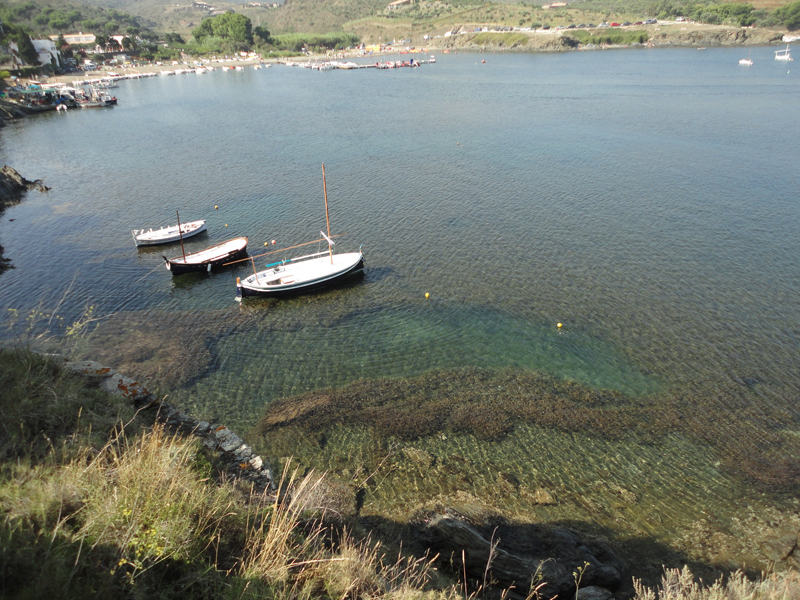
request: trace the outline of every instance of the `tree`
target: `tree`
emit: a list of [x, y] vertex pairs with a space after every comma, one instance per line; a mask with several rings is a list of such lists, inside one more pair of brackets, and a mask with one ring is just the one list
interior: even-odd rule
[[254, 41], [260, 41], [261, 43], [270, 44], [272, 43], [272, 39], [270, 33], [266, 28], [260, 26], [256, 26], [253, 32]]
[[65, 58], [73, 57], [73, 52], [71, 47], [66, 41], [63, 35], [64, 34], [60, 34], [55, 43], [57, 50], [60, 51]]
[[786, 27], [791, 31], [800, 29], [800, 0], [793, 3], [785, 5], [775, 11], [775, 17]]
[[208, 37], [215, 37], [228, 42], [239, 43], [253, 45], [253, 37], [252, 24], [249, 18], [239, 14], [233, 13], [227, 13], [214, 17], [208, 18], [201, 22], [200, 26], [192, 32], [193, 37], [199, 42]]
[[60, 31], [68, 29], [70, 26], [70, 21], [66, 19], [63, 13], [53, 13], [50, 18], [49, 23], [50, 28], [55, 29]]
[[19, 56], [23, 60], [25, 64], [32, 65], [39, 65], [40, 63], [37, 52], [32, 44], [30, 36], [25, 31], [18, 31], [14, 36], [14, 41], [16, 42]]

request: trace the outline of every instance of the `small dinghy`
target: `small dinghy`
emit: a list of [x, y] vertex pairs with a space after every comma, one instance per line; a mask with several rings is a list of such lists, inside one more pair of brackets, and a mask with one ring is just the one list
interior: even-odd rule
[[167, 227], [163, 227], [159, 229], [135, 229], [131, 230], [136, 246], [164, 244], [172, 242], [198, 234], [206, 230], [206, 224], [204, 220], [189, 222]]
[[228, 262], [241, 258], [247, 254], [246, 250], [248, 241], [248, 237], [238, 237], [209, 247], [198, 252], [186, 254], [171, 259], [164, 256], [165, 266], [175, 276], [191, 272], [207, 272]]

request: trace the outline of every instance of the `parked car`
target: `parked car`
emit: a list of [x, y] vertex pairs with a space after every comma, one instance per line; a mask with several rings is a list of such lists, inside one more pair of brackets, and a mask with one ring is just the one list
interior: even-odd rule
[[622, 26], [630, 26], [632, 22], [626, 21], [622, 23]]
[[569, 29], [575, 29], [576, 27], [576, 25], [575, 24], [571, 24], [566, 28]]
[[639, 25], [643, 25], [643, 22], [641, 21], [636, 21], [638, 22], [634, 22], [633, 25], [637, 26]]
[[620, 23], [613, 22], [609, 25], [612, 27], [619, 27], [620, 25]]

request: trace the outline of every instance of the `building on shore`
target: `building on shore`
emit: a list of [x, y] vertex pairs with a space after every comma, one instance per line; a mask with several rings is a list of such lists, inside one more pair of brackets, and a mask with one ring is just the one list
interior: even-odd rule
[[[62, 64], [62, 60], [61, 55], [56, 46], [54, 41], [50, 39], [31, 39], [32, 44], [37, 53], [40, 66], [52, 65], [56, 68], [60, 68]], [[15, 66], [22, 66], [26, 63], [19, 54], [19, 50], [18, 45], [14, 42], [10, 42], [8, 47]]]
[[[94, 44], [96, 40], [96, 36], [90, 33], [84, 34], [80, 32], [76, 34], [63, 34], [63, 38], [68, 44], [81, 45]], [[59, 35], [52, 35], [48, 37], [54, 42], [58, 40]]]

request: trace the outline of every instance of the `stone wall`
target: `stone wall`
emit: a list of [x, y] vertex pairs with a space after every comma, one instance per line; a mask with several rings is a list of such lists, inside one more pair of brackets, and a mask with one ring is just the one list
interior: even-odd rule
[[274, 492], [276, 488], [272, 471], [268, 464], [234, 433], [224, 425], [214, 424], [191, 417], [168, 403], [161, 401], [141, 383], [95, 361], [64, 361], [65, 368], [89, 377], [101, 380], [100, 387], [114, 395], [120, 396], [132, 403], [137, 410], [152, 412], [156, 420], [166, 425], [170, 430], [200, 438], [205, 446], [218, 455], [226, 471], [236, 478], [251, 482], [256, 492]]

